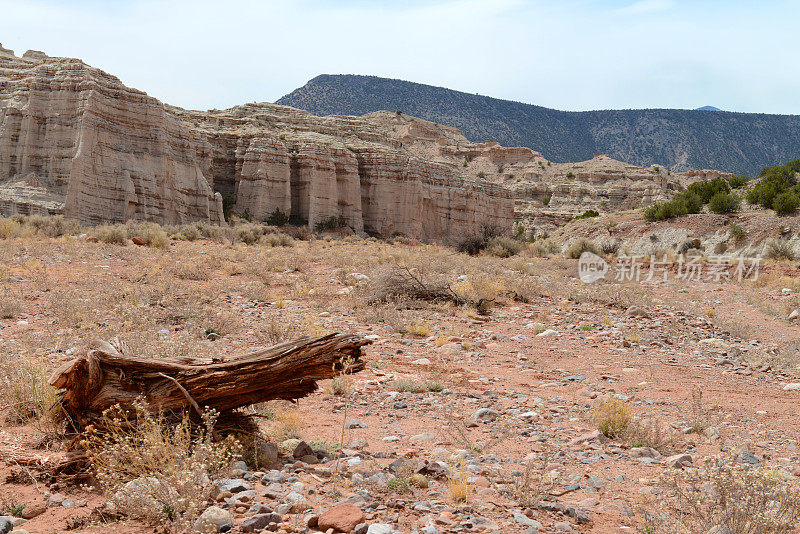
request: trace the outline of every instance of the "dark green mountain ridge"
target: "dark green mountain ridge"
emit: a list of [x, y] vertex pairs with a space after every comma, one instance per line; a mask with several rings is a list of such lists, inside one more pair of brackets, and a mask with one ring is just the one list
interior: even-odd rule
[[542, 153], [547, 158], [557, 162], [588, 160], [594, 152], [608, 152], [614, 158], [642, 166], [654, 164], [664, 165], [677, 171], [709, 168], [754, 175], [763, 167], [799, 158], [800, 154], [800, 116], [679, 109], [640, 109], [569, 112], [405, 81], [372, 76], [327, 74], [315, 77], [302, 87], [279, 99], [276, 103], [306, 110], [316, 115], [358, 115], [381, 110], [397, 111], [460, 129], [472, 141], [494, 140], [505, 146], [525, 146]]

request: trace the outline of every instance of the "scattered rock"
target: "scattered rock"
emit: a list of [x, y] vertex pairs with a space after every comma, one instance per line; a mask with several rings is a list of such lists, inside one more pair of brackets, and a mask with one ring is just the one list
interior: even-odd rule
[[225, 532], [229, 530], [233, 524], [233, 518], [230, 512], [216, 506], [211, 506], [202, 513], [195, 522], [194, 529], [199, 533], [204, 534], [208, 534], [220, 532]]
[[359, 507], [351, 503], [343, 503], [330, 508], [319, 516], [318, 523], [318, 529], [324, 531], [331, 528], [339, 532], [351, 532], [364, 518], [364, 514]]
[[243, 521], [241, 525], [241, 531], [244, 533], [254, 532], [265, 529], [270, 523], [277, 523], [281, 522], [282, 517], [274, 513], [268, 513], [266, 514], [257, 514]]

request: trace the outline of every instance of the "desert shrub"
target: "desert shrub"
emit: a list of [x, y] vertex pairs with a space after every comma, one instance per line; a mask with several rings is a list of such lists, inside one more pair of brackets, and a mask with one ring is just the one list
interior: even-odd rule
[[208, 265], [203, 262], [193, 261], [181, 261], [172, 265], [171, 270], [174, 276], [180, 279], [187, 280], [202, 281], [210, 279], [211, 274]]
[[616, 239], [610, 239], [602, 242], [600, 246], [603, 253], [607, 255], [616, 255], [621, 245], [620, 241]]
[[691, 239], [686, 239], [679, 245], [678, 250], [681, 254], [685, 254], [691, 250], [703, 250], [703, 246], [701, 240], [697, 238]]
[[714, 213], [721, 214], [726, 214], [733, 213], [739, 210], [741, 201], [738, 195], [734, 193], [730, 193], [718, 192], [709, 200], [709, 210]]
[[489, 240], [487, 243], [486, 249], [488, 253], [494, 256], [505, 258], [513, 256], [519, 253], [522, 249], [522, 244], [518, 241], [510, 238], [502, 237], [496, 237]]
[[388, 386], [391, 391], [415, 393], [423, 393], [431, 391], [441, 391], [441, 385], [435, 382], [429, 382], [425, 380], [411, 379], [397, 379], [390, 383]]
[[295, 243], [293, 238], [286, 234], [282, 232], [275, 232], [266, 234], [261, 238], [261, 242], [272, 247], [293, 247]]
[[18, 221], [8, 218], [0, 218], [0, 239], [9, 239], [19, 237], [22, 233], [22, 225]]
[[[653, 527], [672, 532], [704, 533], [718, 530], [737, 534], [775, 534], [791, 532], [800, 520], [800, 486], [795, 478], [785, 471], [744, 465], [731, 456], [720, 456], [709, 459], [701, 468], [688, 470], [673, 470], [661, 479], [669, 507], [652, 517], [659, 523]], [[720, 530], [714, 527], [726, 527]]]
[[347, 222], [346, 218], [342, 214], [337, 216], [331, 216], [320, 221], [315, 224], [315, 230], [319, 232], [330, 231], [338, 230], [347, 226]]
[[759, 204], [765, 208], [773, 208], [773, 203], [776, 197], [782, 193], [789, 192], [798, 193], [796, 173], [800, 172], [800, 160], [796, 160], [782, 165], [769, 167], [765, 167], [761, 172], [759, 176], [759, 180], [747, 194], [747, 201], [752, 204]]
[[744, 241], [747, 237], [747, 233], [745, 229], [740, 226], [735, 224], [731, 224], [729, 228], [729, 235], [732, 240], [736, 243], [740, 243]]
[[247, 245], [253, 245], [258, 243], [263, 233], [262, 229], [259, 225], [251, 224], [243, 224], [235, 227], [236, 235], [237, 240]]
[[203, 237], [201, 230], [197, 224], [186, 224], [179, 227], [178, 232], [180, 239], [192, 242], [197, 240]]
[[[670, 200], [671, 201], [655, 203], [645, 208], [644, 213], [644, 217], [647, 221], [654, 222], [665, 220], [689, 214], [699, 213], [702, 209], [703, 204], [706, 202], [703, 195], [707, 195], [714, 187], [708, 186], [691, 188], [691, 186], [687, 190]], [[703, 183], [704, 182], [695, 182], [692, 186]]]
[[456, 242], [455, 249], [459, 252], [473, 256], [477, 255], [487, 247], [487, 241], [482, 236], [476, 235], [469, 235]]
[[58, 237], [66, 235], [73, 235], [81, 233], [82, 229], [79, 222], [73, 219], [67, 219], [61, 215], [53, 216], [32, 215], [25, 217], [21, 217], [20, 222], [23, 226], [27, 226], [34, 229], [35, 233], [51, 237]]
[[379, 302], [406, 301], [451, 302], [458, 305], [464, 304], [468, 301], [452, 289], [450, 283], [441, 275], [430, 277], [426, 277], [420, 272], [407, 267], [394, 267], [378, 273], [373, 279], [372, 291], [368, 298], [371, 303]]
[[122, 225], [104, 225], [96, 227], [92, 230], [91, 234], [102, 243], [113, 244], [125, 246], [128, 242], [128, 235], [127, 228]]
[[289, 216], [285, 213], [279, 208], [275, 208], [267, 217], [264, 221], [269, 225], [279, 227], [285, 226], [289, 221]]
[[542, 198], [542, 202], [544, 206], [548, 207], [552, 197], [552, 195], [551, 194], [547, 194]]
[[780, 261], [794, 261], [797, 257], [797, 256], [794, 246], [789, 241], [779, 239], [773, 240], [767, 243], [764, 250], [764, 257], [771, 260]]
[[580, 238], [567, 249], [566, 256], [572, 259], [579, 259], [584, 252], [589, 252], [600, 255], [600, 251], [594, 242], [586, 238]]
[[728, 183], [732, 189], [738, 189], [742, 187], [748, 183], [750, 179], [747, 175], [740, 174], [742, 175], [735, 175], [727, 178]]
[[127, 225], [127, 235], [131, 238], [137, 238], [143, 241], [146, 246], [157, 249], [166, 250], [169, 246], [169, 238], [167, 234], [161, 226], [155, 223], [143, 222], [129, 222]]
[[455, 243], [455, 249], [459, 252], [474, 256], [485, 250], [492, 239], [503, 235], [503, 230], [497, 226], [491, 225], [483, 225], [478, 233], [465, 235], [463, 238]]
[[691, 184], [687, 187], [685, 193], [688, 194], [693, 194], [697, 196], [701, 199], [702, 204], [708, 204], [714, 196], [720, 193], [729, 193], [731, 188], [728, 182], [722, 178], [713, 178], [715, 179], [698, 181]]
[[602, 400], [592, 408], [590, 415], [601, 433], [607, 437], [612, 438], [620, 436], [626, 431], [632, 420], [632, 409], [629, 403], [616, 397], [611, 397]]
[[800, 196], [793, 192], [784, 192], [775, 196], [772, 203], [772, 207], [778, 216], [782, 216], [794, 213], [800, 206]]
[[573, 220], [580, 220], [597, 217], [599, 216], [599, 212], [595, 210], [589, 209], [591, 210], [587, 210], [582, 214], [573, 218]]
[[193, 429], [187, 414], [176, 422], [170, 421], [162, 414], [153, 415], [141, 400], [136, 402], [134, 410], [125, 410], [116, 405], [103, 413], [102, 431], [88, 426], [81, 442], [86, 451], [97, 478], [104, 490], [110, 495], [117, 512], [125, 516], [155, 524], [171, 523], [186, 526], [201, 512], [212, 493], [212, 479], [224, 470], [232, 458], [235, 442], [214, 443], [212, 437], [216, 415], [208, 410], [203, 415], [203, 427]]

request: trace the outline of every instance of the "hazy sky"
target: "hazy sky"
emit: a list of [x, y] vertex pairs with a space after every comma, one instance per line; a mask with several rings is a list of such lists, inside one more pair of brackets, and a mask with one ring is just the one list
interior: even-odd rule
[[800, 0], [443, 0], [439, 1], [295, 0], [172, 0], [0, 0], [0, 43], [20, 54], [30, 48], [53, 55], [78, 57], [121, 78], [124, 82], [174, 105], [196, 109], [223, 108], [249, 101], [274, 101], [320, 73], [368, 74], [403, 79], [567, 110], [658, 107], [689, 108], [710, 105], [734, 111], [800, 114]]

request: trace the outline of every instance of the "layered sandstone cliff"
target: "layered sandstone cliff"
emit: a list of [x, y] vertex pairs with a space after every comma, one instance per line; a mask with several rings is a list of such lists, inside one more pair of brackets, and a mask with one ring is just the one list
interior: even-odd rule
[[116, 78], [75, 59], [51, 58], [40, 52], [28, 52], [20, 58], [0, 46], [0, 215], [38, 213], [62, 213], [88, 224], [136, 219], [170, 224], [196, 220], [223, 222], [223, 198], [232, 204], [232, 209], [261, 221], [276, 209], [312, 226], [332, 217], [344, 219], [353, 230], [381, 236], [405, 235], [427, 240], [450, 241], [489, 225], [511, 230], [514, 200], [509, 189], [466, 174], [450, 161], [431, 161], [408, 150], [381, 126], [367, 119], [355, 117], [319, 117], [291, 108], [269, 104], [252, 104], [221, 111], [198, 112], [169, 107], [139, 91], [126, 87]]
[[89, 224], [136, 219], [172, 223], [194, 220], [221, 221], [221, 201], [215, 195], [210, 183], [197, 166], [194, 148], [187, 128], [157, 100], [123, 85], [118, 79], [75, 59], [50, 58], [40, 52], [29, 51], [20, 58], [8, 50], [0, 49], [0, 214], [61, 213]]

